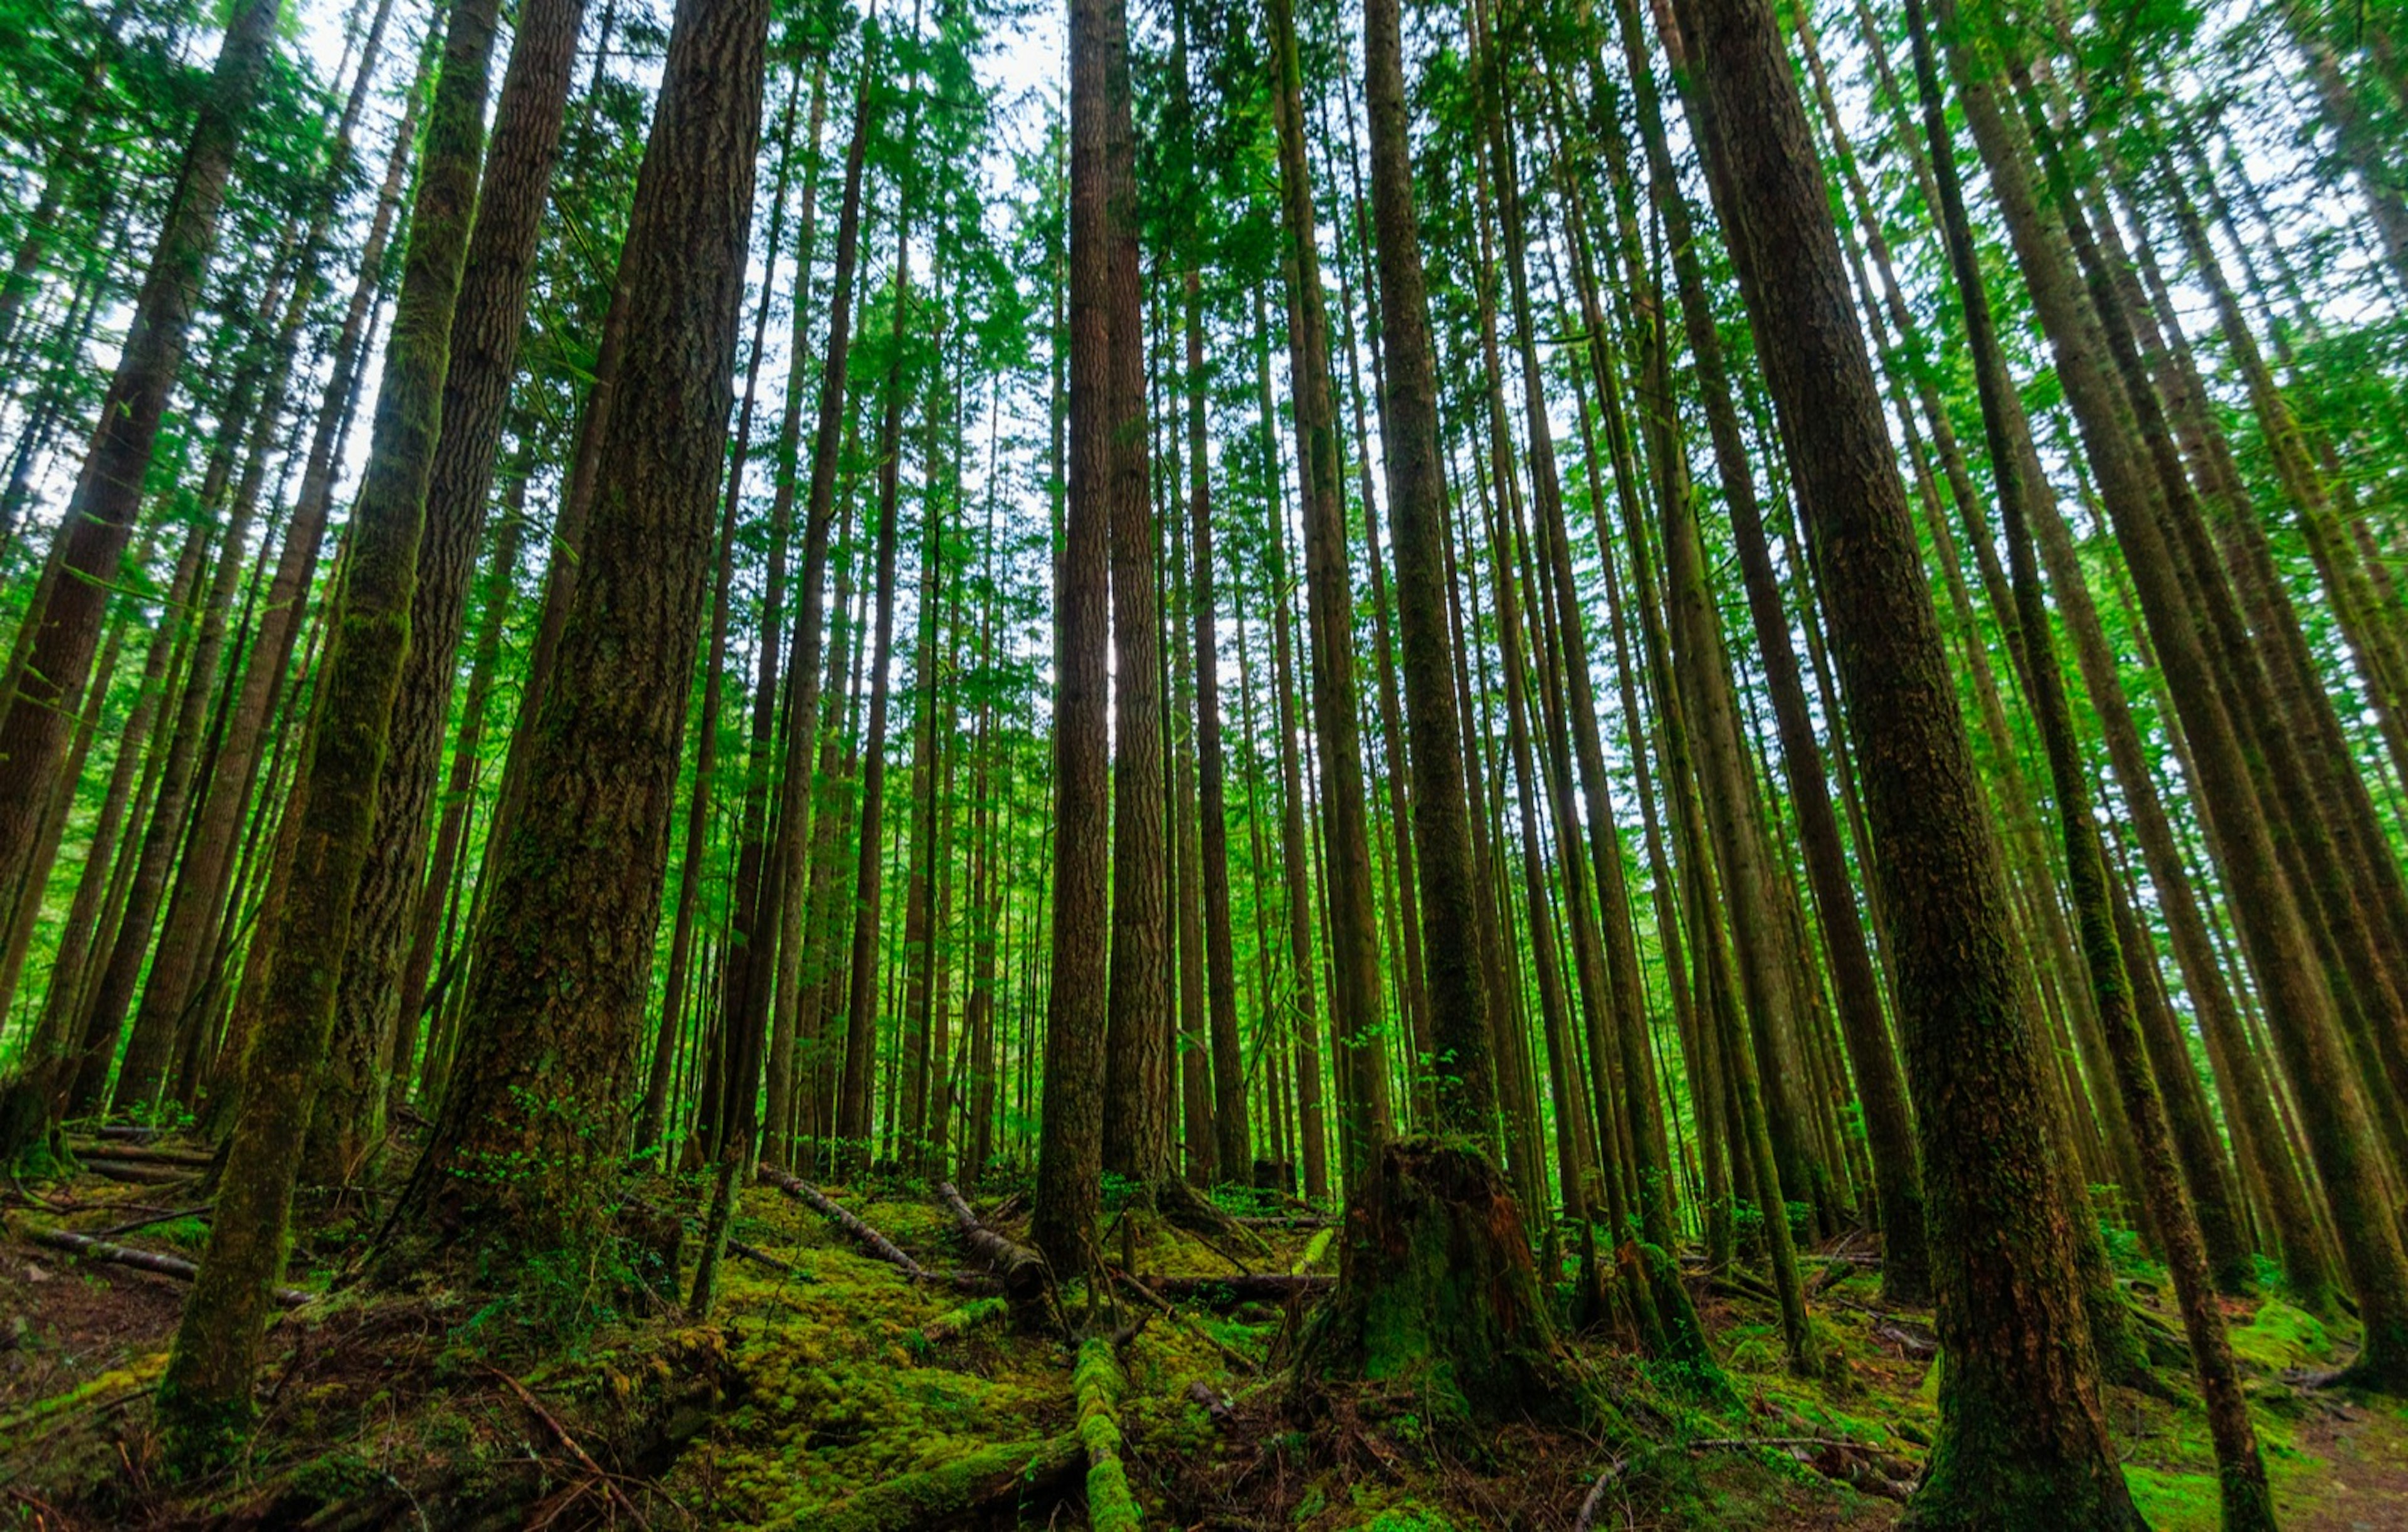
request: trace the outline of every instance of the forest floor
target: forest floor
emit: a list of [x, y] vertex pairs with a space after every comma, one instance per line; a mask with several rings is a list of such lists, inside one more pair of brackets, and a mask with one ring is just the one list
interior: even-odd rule
[[[1440, 1531], [1452, 1528], [1888, 1527], [1937, 1421], [1928, 1315], [1886, 1308], [1858, 1239], [1815, 1258], [1815, 1315], [1838, 1364], [1822, 1381], [1787, 1373], [1770, 1296], [1743, 1270], [1692, 1281], [1736, 1397], [1717, 1400], [1631, 1360], [1609, 1332], [1572, 1340], [1616, 1402], [1620, 1424], [1589, 1436], [1519, 1426], [1476, 1438], [1389, 1394], [1291, 1387], [1282, 1366], [1309, 1295], [1250, 1298], [1221, 1280], [1332, 1270], [1326, 1225], [1269, 1224], [1211, 1242], [1158, 1225], [1106, 1228], [1108, 1260], [1153, 1278], [1183, 1278], [1168, 1310], [1126, 1297], [1114, 1309], [1009, 1314], [930, 1186], [893, 1177], [822, 1188], [935, 1275], [916, 1281], [789, 1195], [757, 1184], [743, 1197], [717, 1311], [699, 1324], [674, 1304], [582, 1290], [569, 1296], [591, 1318], [566, 1340], [524, 1301], [342, 1284], [373, 1221], [320, 1212], [305, 1233], [291, 1280], [318, 1296], [290, 1308], [271, 1333], [261, 1427], [246, 1460], [208, 1479], [175, 1482], [163, 1468], [148, 1409], [183, 1296], [179, 1279], [36, 1242], [44, 1229], [99, 1234], [177, 1213], [111, 1238], [153, 1253], [197, 1255], [207, 1196], [195, 1165], [92, 1161], [68, 1176], [11, 1181], [0, 1246], [0, 1527], [868, 1527], [1087, 1525], [1068, 1329], [1116, 1333], [1125, 1381], [1118, 1403], [1128, 1480], [1150, 1526]], [[2272, 1299], [2229, 1307], [2285, 1525], [2300, 1532], [2408, 1527], [2408, 1409], [2313, 1387], [2352, 1351], [2346, 1332]], [[2215, 1485], [2202, 1416], [2179, 1368], [2162, 1370], [2163, 1397], [2114, 1388], [2107, 1408], [2133, 1493], [2155, 1528], [2215, 1527]], [[1024, 1197], [974, 1197], [999, 1233], [1025, 1234]], [[2132, 1257], [2128, 1281], [2144, 1313], [2163, 1306], [2155, 1275]]]

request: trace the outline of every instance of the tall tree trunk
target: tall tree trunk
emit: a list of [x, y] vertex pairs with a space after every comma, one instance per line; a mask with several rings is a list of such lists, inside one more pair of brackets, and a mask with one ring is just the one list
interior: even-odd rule
[[1304, 139], [1301, 70], [1290, 0], [1273, 0], [1268, 9], [1272, 106], [1278, 145], [1284, 258], [1292, 284], [1289, 351], [1303, 502], [1315, 739], [1321, 758], [1320, 804], [1329, 878], [1327, 915], [1331, 952], [1331, 1034], [1347, 1088], [1341, 1092], [1340, 1157], [1350, 1189], [1367, 1172], [1388, 1126], [1386, 1073], [1382, 1062], [1379, 952], [1363, 775], [1346, 517], [1329, 367], [1328, 326]]
[[175, 1455], [189, 1464], [215, 1459], [249, 1422], [252, 1376], [290, 1237], [292, 1204], [304, 1138], [333, 1024], [337, 981], [349, 942], [353, 898], [371, 848], [372, 819], [395, 690], [406, 654], [430, 461], [441, 425], [442, 387], [484, 141], [483, 109], [497, 9], [494, 0], [458, 0], [452, 9], [413, 209], [409, 246], [361, 494], [344, 552], [343, 583], [302, 774], [289, 812], [298, 828], [284, 865], [307, 897], [283, 899], [264, 939], [270, 951], [208, 1244], [160, 1390], [159, 1410]]
[[1238, 1012], [1227, 844], [1226, 760], [1222, 736], [1211, 487], [1206, 449], [1208, 377], [1205, 368], [1199, 275], [1192, 268], [1184, 274], [1189, 509], [1192, 558], [1190, 598], [1194, 648], [1200, 866], [1217, 1165], [1222, 1180], [1243, 1182], [1252, 1171], [1253, 1149]]
[[1929, 1525], [2040, 1522], [2103, 1527], [2139, 1525], [2106, 1434], [2049, 1136], [2033, 1021], [2016, 1003], [2004, 866], [1985, 816], [1872, 374], [1853, 313], [1844, 266], [1791, 68], [1773, 13], [1761, 0], [1691, 0], [1680, 8], [1711, 107], [1700, 137], [1723, 172], [1713, 179], [1810, 535], [1813, 540], [1895, 941], [1901, 1018], [1922, 1133], [1942, 1345], [1942, 1428], [1916, 1506]]
[[425, 489], [424, 533], [410, 609], [408, 640], [378, 787], [372, 849], [353, 906], [328, 1062], [304, 1167], [321, 1181], [353, 1178], [380, 1150], [409, 914], [424, 871], [430, 810], [452, 701], [470, 581], [480, 548], [571, 79], [585, 0], [528, 0], [518, 14], [510, 56], [501, 85], [458, 298], [451, 322], [449, 362]]
[[[618, 279], [627, 307], [624, 359], [573, 600], [562, 627], [558, 665], [528, 744], [524, 797], [494, 869], [495, 883], [480, 932], [451, 1090], [408, 1193], [422, 1226], [493, 1253], [506, 1271], [538, 1252], [594, 1250], [602, 1235], [609, 1171], [622, 1157], [630, 1126], [622, 1106], [631, 1088], [658, 919], [686, 693], [701, 620], [716, 493], [723, 471], [759, 129], [767, 7], [763, 0], [683, 0], [676, 17]], [[533, 1167], [528, 1174], [492, 1178], [481, 1169], [495, 1163]]]
[[133, 529], [160, 423], [182, 359], [192, 312], [214, 255], [222, 208], [237, 145], [244, 135], [282, 11], [281, 0], [247, 0], [232, 14], [186, 150], [90, 449], [58, 533], [62, 573], [36, 614], [28, 614], [31, 647], [0, 721], [0, 870], [25, 866], [101, 633], [107, 598]]
[[2333, 1012], [2334, 996], [2320, 982], [2311, 938], [2277, 851], [2238, 728], [2226, 708], [2166, 531], [2161, 484], [2143, 465], [2134, 403], [2115, 373], [2100, 317], [2085, 298], [2064, 229], [2042, 212], [2021, 146], [1998, 101], [1997, 64], [1945, 7], [1939, 15], [1962, 101], [2063, 381], [2191, 751], [2204, 819], [2218, 847], [2235, 916], [2272, 1032], [2292, 1084], [2367, 1332], [2359, 1376], [2396, 1388], [2408, 1374], [2408, 1262], [2381, 1192], [2378, 1153]]
[[2166, 1257], [2209, 1418], [2226, 1528], [2273, 1528], [2272, 1494], [2214, 1290], [2200, 1228], [2178, 1175], [2173, 1144], [2128, 982], [2090, 790], [2054, 651], [2030, 528], [2029, 505], [2043, 482], [2029, 476], [2028, 430], [1998, 339], [1949, 143], [1936, 66], [1919, 0], [1908, 4], [1943, 233], [1963, 308], [2022, 630], [2028, 645], [2026, 679], [2049, 766], [2069, 883], [2100, 1024], [2140, 1154], [2143, 1192]]

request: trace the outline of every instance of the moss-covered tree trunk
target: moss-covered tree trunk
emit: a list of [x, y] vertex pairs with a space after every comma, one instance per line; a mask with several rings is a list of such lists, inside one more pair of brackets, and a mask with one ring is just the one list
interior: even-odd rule
[[314, 1179], [336, 1182], [354, 1176], [381, 1150], [402, 974], [412, 911], [424, 870], [431, 805], [450, 715], [469, 588], [480, 549], [564, 118], [585, 0], [529, 0], [521, 9], [500, 90], [451, 332], [437, 440], [427, 465], [423, 538], [410, 609], [409, 637], [379, 784], [370, 858], [361, 877], [337, 997], [336, 1026], [305, 1165]]
[[425, 1231], [491, 1253], [487, 1280], [514, 1281], [532, 1259], [566, 1257], [581, 1269], [596, 1255], [629, 1126], [625, 1114], [656, 933], [687, 689], [699, 627], [726, 428], [752, 203], [768, 6], [762, 0], [684, 0], [676, 16], [619, 276], [628, 312], [613, 423], [600, 451], [592, 518], [551, 684], [527, 747], [524, 797], [494, 868], [446, 1104], [411, 1184]]
[[295, 833], [285, 857], [287, 876], [307, 896], [283, 898], [263, 938], [269, 945], [208, 1241], [161, 1387], [159, 1409], [175, 1456], [190, 1464], [218, 1456], [250, 1418], [251, 1380], [290, 1238], [292, 1204], [304, 1138], [333, 1023], [337, 981], [348, 950], [353, 896], [369, 852], [373, 813], [394, 694], [406, 654], [429, 465], [440, 427], [443, 380], [484, 140], [483, 107], [497, 11], [495, 0], [459, 0], [451, 10], [412, 215], [411, 234], [362, 491], [346, 550], [342, 594], [331, 625], [315, 719], [292, 807]]

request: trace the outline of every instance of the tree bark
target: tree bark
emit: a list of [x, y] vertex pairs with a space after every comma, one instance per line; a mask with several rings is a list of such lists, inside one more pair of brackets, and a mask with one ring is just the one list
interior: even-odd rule
[[1814, 542], [1895, 945], [1909, 1073], [1919, 1109], [1942, 1343], [1942, 1426], [1914, 1514], [1926, 1526], [2036, 1522], [2102, 1527], [2139, 1525], [2107, 1436], [2048, 1135], [2036, 1038], [2016, 999], [2003, 863], [1985, 813], [1920, 560], [1799, 98], [1774, 15], [1763, 0], [1691, 0], [1680, 9], [1713, 110], [1704, 141], [1723, 171], [1713, 178], [1809, 534]]

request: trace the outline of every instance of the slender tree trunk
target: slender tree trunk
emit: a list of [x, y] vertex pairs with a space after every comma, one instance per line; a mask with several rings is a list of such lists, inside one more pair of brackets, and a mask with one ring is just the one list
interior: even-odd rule
[[1772, 11], [1759, 0], [1692, 0], [1681, 8], [1711, 107], [1700, 136], [1721, 170], [1714, 182], [1808, 529], [1814, 544], [1896, 945], [1901, 1019], [1920, 1116], [1942, 1345], [1942, 1430], [1915, 1505], [1925, 1525], [2138, 1525], [2107, 1438], [2048, 1132], [2036, 1042], [2008, 967], [2010, 913], [2001, 855], [1987, 825], [1870, 365], [1850, 306], [1847, 279], [1789, 62]]
[[233, 12], [196, 119], [91, 446], [59, 533], [63, 575], [29, 623], [32, 645], [0, 723], [0, 870], [26, 866], [101, 632], [106, 603], [133, 527], [160, 424], [182, 359], [192, 311], [214, 255], [221, 212], [237, 145], [244, 135], [281, 13], [281, 0], [248, 0]]

